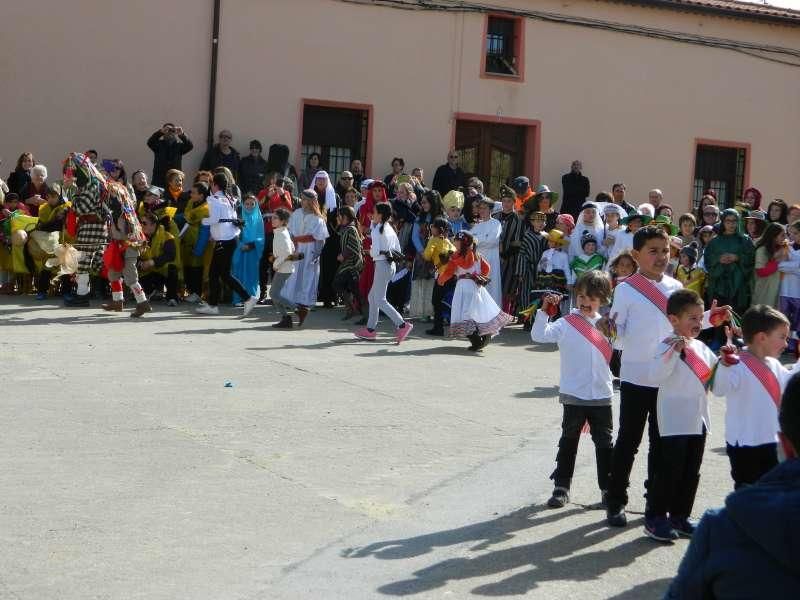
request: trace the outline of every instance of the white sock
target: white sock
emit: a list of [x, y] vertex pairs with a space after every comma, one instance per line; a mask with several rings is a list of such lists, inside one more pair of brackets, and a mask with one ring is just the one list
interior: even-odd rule
[[130, 287], [134, 294], [137, 303], [147, 302], [147, 298], [140, 283], [136, 282]]
[[89, 283], [90, 277], [88, 273], [79, 273], [77, 276], [77, 294], [81, 296], [87, 295], [89, 292]]

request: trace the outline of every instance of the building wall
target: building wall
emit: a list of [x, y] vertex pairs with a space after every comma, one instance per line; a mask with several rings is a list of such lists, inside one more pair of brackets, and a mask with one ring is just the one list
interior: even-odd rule
[[[408, 167], [423, 166], [431, 179], [434, 168], [445, 160], [457, 112], [541, 121], [540, 181], [555, 187], [573, 159], [582, 158], [595, 192], [623, 179], [634, 202], [643, 201], [650, 187], [660, 187], [677, 210], [689, 204], [696, 137], [751, 144], [750, 181], [768, 196], [800, 202], [800, 71], [727, 51], [529, 20], [525, 21], [525, 84], [479, 78], [485, 16], [476, 14], [417, 12], [342, 3], [335, 0], [223, 0], [216, 124], [234, 133], [234, 146], [246, 153], [248, 139], [286, 143], [297, 158], [302, 97], [373, 105], [373, 174], [387, 173], [392, 156], [405, 156]], [[97, 1], [97, 15], [90, 19], [88, 3], [81, 3], [59, 21], [37, 18], [48, 6], [62, 14], [61, 4], [45, 0], [37, 13], [17, 7], [3, 8], [16, 28], [7, 28], [0, 45], [21, 58], [0, 66], [0, 76], [20, 83], [3, 94], [4, 135], [0, 139], [4, 174], [23, 148], [32, 148], [51, 166], [69, 149], [97, 146], [103, 157], [120, 156], [130, 169], [153, 163], [144, 141], [165, 119], [182, 123], [198, 146], [185, 162], [188, 171], [200, 162], [206, 129], [212, 0], [122, 3], [111, 12]], [[495, 0], [492, 4], [593, 17], [688, 32], [800, 48], [800, 29], [588, 0]], [[30, 49], [30, 30], [38, 31], [36, 49]]]

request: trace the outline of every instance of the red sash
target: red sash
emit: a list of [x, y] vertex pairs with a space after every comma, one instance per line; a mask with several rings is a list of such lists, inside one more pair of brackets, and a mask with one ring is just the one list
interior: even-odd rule
[[688, 346], [686, 346], [683, 352], [682, 359], [692, 372], [697, 376], [701, 383], [705, 386], [712, 374], [712, 370], [698, 353]]
[[777, 409], [781, 407], [781, 389], [779, 381], [773, 372], [759, 359], [747, 351], [742, 351], [739, 356], [740, 360], [753, 374], [761, 383], [773, 401]]
[[611, 343], [603, 336], [601, 332], [584, 318], [574, 313], [570, 313], [563, 318], [568, 323], [596, 348], [600, 351], [607, 363], [611, 361], [613, 349]]
[[667, 296], [649, 279], [637, 272], [626, 279], [624, 283], [628, 284], [648, 300], [666, 316], [667, 308]]

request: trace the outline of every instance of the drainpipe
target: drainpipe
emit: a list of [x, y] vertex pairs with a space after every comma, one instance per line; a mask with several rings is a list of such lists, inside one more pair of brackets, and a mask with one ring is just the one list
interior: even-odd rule
[[218, 59], [219, 38], [220, 10], [221, 0], [214, 0], [212, 33], [211, 62], [209, 100], [208, 129], [207, 132], [207, 148], [210, 149], [214, 142], [215, 116], [216, 98]]

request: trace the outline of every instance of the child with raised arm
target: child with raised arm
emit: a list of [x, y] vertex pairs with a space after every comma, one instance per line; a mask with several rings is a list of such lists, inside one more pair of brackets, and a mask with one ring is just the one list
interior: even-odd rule
[[731, 467], [731, 473], [736, 489], [754, 483], [763, 475], [778, 464], [777, 450], [778, 414], [782, 392], [793, 372], [797, 372], [797, 362], [789, 370], [778, 360], [787, 345], [789, 333], [789, 320], [774, 308], [764, 305], [757, 305], [748, 309], [742, 317], [741, 328], [746, 347], [740, 354], [733, 354], [729, 336], [729, 344], [723, 348], [721, 364], [715, 375], [712, 390], [714, 395], [726, 397], [726, 447]]
[[650, 375], [653, 382], [659, 385], [656, 409], [660, 436], [661, 459], [655, 471], [648, 497], [651, 515], [645, 520], [645, 534], [658, 541], [670, 542], [682, 535], [690, 538], [696, 526], [690, 518], [699, 482], [701, 465], [707, 432], [711, 430], [706, 385], [718, 360], [709, 347], [696, 339], [702, 328], [704, 305], [702, 298], [693, 290], [681, 289], [671, 294], [667, 302], [667, 317], [674, 331], [659, 344], [650, 366]]
[[569, 494], [580, 436], [585, 423], [588, 422], [595, 449], [597, 468], [597, 480], [603, 502], [607, 491], [612, 452], [612, 416], [611, 399], [613, 394], [612, 375], [609, 366], [612, 354], [611, 342], [594, 326], [602, 318], [598, 312], [601, 305], [609, 302], [611, 297], [611, 282], [607, 274], [593, 269], [581, 275], [575, 286], [576, 308], [562, 318], [550, 323], [550, 313], [555, 314], [561, 301], [561, 296], [549, 294], [544, 297], [542, 306], [536, 314], [531, 334], [532, 341], [539, 343], [558, 343], [560, 354], [559, 400], [563, 406], [562, 431], [556, 458], [556, 468], [550, 477], [556, 485], [547, 505], [553, 508], [562, 508], [569, 500]]

